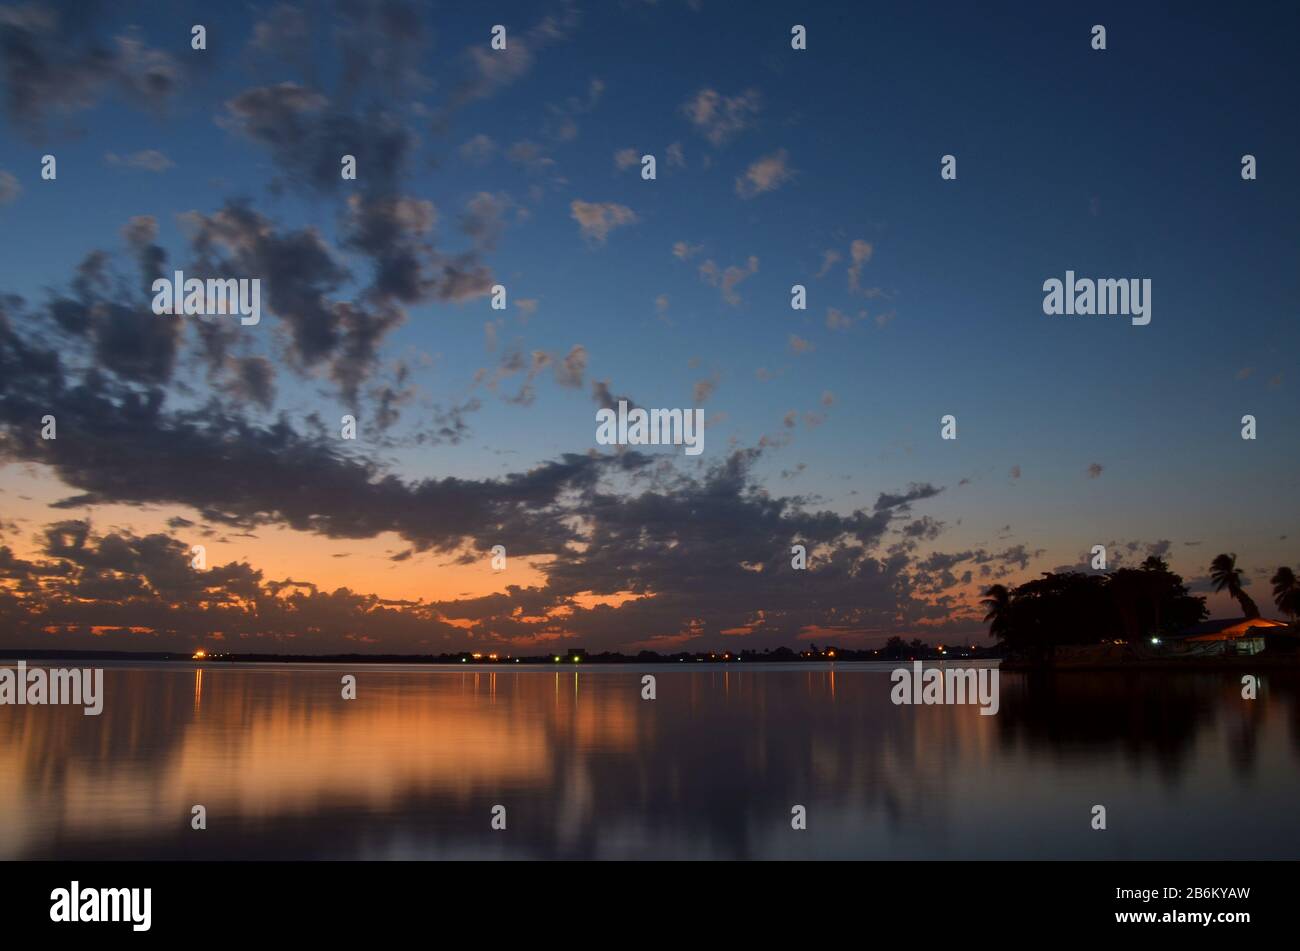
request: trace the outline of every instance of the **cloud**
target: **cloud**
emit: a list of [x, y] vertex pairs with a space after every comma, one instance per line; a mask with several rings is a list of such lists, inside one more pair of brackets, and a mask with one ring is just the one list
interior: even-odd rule
[[109, 152], [105, 154], [105, 161], [111, 165], [158, 173], [173, 167], [174, 163], [163, 153], [157, 150], [150, 149], [124, 155]]
[[878, 497], [875, 507], [875, 511], [896, 510], [906, 510], [915, 502], [935, 497], [943, 491], [942, 487], [936, 487], [929, 483], [912, 483], [906, 492], [899, 494], [881, 493]]
[[760, 95], [752, 89], [734, 97], [722, 95], [712, 88], [702, 88], [682, 105], [682, 111], [694, 127], [715, 147], [719, 147], [752, 125], [761, 108]]
[[589, 83], [586, 97], [569, 96], [561, 104], [547, 103], [542, 132], [551, 142], [562, 143], [576, 139], [579, 133], [577, 118], [593, 110], [603, 95], [605, 84], [601, 79], [592, 79]]
[[497, 146], [492, 138], [484, 134], [478, 134], [462, 144], [459, 149], [460, 157], [471, 164], [482, 165], [489, 161], [496, 154]]
[[34, 136], [42, 134], [48, 121], [55, 116], [65, 116], [89, 109], [113, 90], [128, 101], [159, 110], [175, 97], [185, 80], [185, 70], [174, 56], [146, 45], [135, 30], [125, 30], [106, 43], [91, 31], [95, 17], [88, 17], [73, 4], [62, 11], [34, 3], [0, 8], [0, 74], [4, 77], [5, 107], [11, 120]]
[[[388, 307], [391, 299], [410, 304], [433, 300], [460, 302], [488, 294], [492, 283], [491, 270], [479, 260], [478, 250], [449, 256], [436, 251], [431, 239], [438, 213], [430, 201], [403, 196], [371, 197], [356, 194], [349, 196], [343, 234], [343, 244], [370, 257], [373, 277], [364, 298], [376, 308]], [[493, 216], [499, 216], [505, 198], [481, 194], [472, 199], [462, 224], [481, 247], [489, 247], [500, 232]]]
[[509, 196], [504, 193], [491, 193], [480, 191], [468, 201], [461, 219], [461, 229], [474, 243], [477, 248], [484, 251], [493, 251], [505, 228], [505, 216], [513, 206], [513, 202]]
[[626, 206], [612, 202], [594, 203], [573, 199], [570, 206], [572, 218], [578, 222], [583, 237], [590, 243], [597, 245], [604, 245], [609, 234], [615, 229], [636, 222], [638, 218], [633, 211]]
[[[757, 452], [734, 452], [698, 477], [684, 476], [619, 497], [609, 494], [604, 476], [647, 474], [648, 458], [632, 452], [600, 458], [568, 457], [561, 472], [545, 467], [533, 474], [483, 482], [456, 482], [446, 504], [462, 504], [461, 526], [494, 516], [479, 505], [550, 509], [566, 521], [585, 512], [581, 545], [561, 547], [541, 568], [543, 583], [480, 597], [427, 602], [394, 602], [342, 588], [329, 593], [306, 581], [268, 579], [247, 564], [231, 563], [193, 572], [184, 540], [163, 535], [137, 536], [119, 530], [100, 536], [83, 520], [51, 524], [39, 557], [24, 562], [0, 547], [0, 576], [22, 589], [43, 591], [39, 599], [0, 598], [0, 623], [17, 638], [70, 645], [86, 642], [91, 628], [146, 628], [153, 649], [189, 643], [220, 630], [226, 642], [269, 651], [286, 642], [305, 652], [356, 650], [355, 634], [365, 632], [372, 650], [395, 653], [462, 649], [468, 638], [503, 645], [533, 645], [557, 632], [597, 649], [622, 648], [667, 633], [689, 629], [689, 638], [710, 641], [724, 631], [746, 628], [746, 647], [788, 643], [810, 625], [832, 625], [848, 636], [876, 636], [943, 613], [912, 594], [927, 576], [905, 556], [875, 551], [899, 514], [887, 507], [844, 515], [806, 509], [799, 499], [754, 493], [750, 474]], [[478, 559], [497, 541], [518, 552], [517, 524], [488, 527], [465, 555]], [[789, 569], [789, 547], [793, 538], [818, 554], [806, 572]], [[938, 525], [922, 518], [902, 522], [915, 534], [936, 534]], [[585, 607], [578, 597], [619, 596], [619, 606]], [[405, 511], [413, 522], [449, 513], [427, 513], [423, 504]], [[395, 555], [408, 559], [426, 548], [409, 540]]]
[[547, 177], [555, 184], [562, 184], [565, 180], [556, 174], [557, 162], [546, 153], [546, 148], [535, 141], [525, 139], [513, 143], [505, 154], [512, 163], [526, 169], [531, 175]]
[[837, 251], [833, 249], [828, 249], [822, 252], [822, 264], [819, 270], [814, 277], [818, 279], [823, 278], [835, 264], [842, 260], [842, 255]]
[[555, 364], [555, 374], [557, 382], [561, 385], [576, 388], [582, 388], [588, 361], [588, 355], [586, 349], [580, 344], [575, 344], [564, 358]]
[[24, 323], [46, 321], [62, 334], [65, 353], [72, 358], [92, 360], [104, 373], [110, 373], [121, 380], [147, 385], [161, 385], [170, 380], [177, 363], [184, 325], [181, 321], [161, 319], [152, 313], [148, 288], [154, 277], [162, 272], [166, 258], [165, 251], [153, 244], [157, 227], [152, 217], [140, 216], [129, 221], [122, 232], [135, 255], [141, 273], [136, 280], [121, 278], [113, 266], [114, 257], [104, 250], [94, 250], [84, 255], [67, 287], [52, 290], [46, 306], [37, 315], [26, 315]]
[[825, 324], [828, 329], [833, 331], [848, 330], [856, 323], [865, 319], [867, 315], [865, 310], [860, 311], [856, 317], [846, 314], [837, 308], [832, 307], [828, 309]]
[[743, 301], [735, 289], [758, 270], [759, 262], [757, 257], [751, 255], [744, 266], [733, 265], [722, 269], [710, 258], [699, 266], [699, 274], [702, 281], [721, 290], [723, 299], [729, 306], [739, 306]]
[[[925, 483], [879, 496], [872, 510], [840, 514], [806, 509], [803, 501], [760, 492], [750, 473], [760, 451], [742, 450], [720, 458], [698, 475], [660, 470], [639, 452], [570, 454], [499, 478], [400, 478], [380, 464], [360, 458], [328, 430], [301, 432], [284, 419], [245, 418], [234, 403], [168, 408], [160, 391], [149, 395], [94, 368], [76, 372], [31, 332], [18, 334], [0, 310], [0, 459], [44, 464], [60, 482], [80, 492], [69, 504], [169, 505], [192, 508], [204, 522], [250, 532], [263, 524], [330, 538], [360, 539], [392, 534], [413, 554], [433, 550], [479, 557], [497, 542], [522, 556], [541, 555], [542, 584], [477, 599], [394, 605], [351, 591], [326, 592], [290, 580], [270, 581], [245, 564], [201, 574], [188, 571], [183, 540], [115, 532], [97, 537], [87, 524], [57, 523], [39, 560], [25, 562], [0, 553], [0, 574], [31, 586], [36, 575], [66, 579], [35, 602], [0, 596], [0, 623], [21, 639], [51, 629], [72, 644], [88, 626], [147, 626], [166, 642], [220, 630], [251, 644], [272, 645], [296, 632], [295, 650], [336, 651], [349, 634], [364, 629], [379, 650], [404, 651], [432, 641], [459, 649], [469, 636], [505, 644], [528, 644], [556, 629], [594, 647], [621, 646], [698, 622], [698, 638], [752, 624], [749, 644], [786, 644], [809, 624], [831, 624], [865, 638], [948, 613], [912, 594], [928, 578], [905, 554], [876, 551], [895, 519], [941, 490]], [[566, 385], [579, 383], [586, 351], [576, 345], [562, 362], [537, 353], [519, 362], [529, 374], [553, 366]], [[797, 575], [787, 567], [792, 539], [819, 552], [813, 569]], [[47, 406], [59, 410], [60, 439], [43, 441], [30, 422]], [[585, 608], [574, 599], [581, 593], [639, 595], [617, 608]], [[442, 436], [454, 441], [468, 405], [445, 411]], [[591, 394], [600, 406], [618, 402], [607, 381], [594, 381]], [[280, 611], [276, 598], [288, 598], [296, 611]], [[470, 618], [470, 628], [447, 625], [453, 618]]]
[[284, 177], [274, 183], [276, 189], [287, 185], [324, 193], [334, 192], [346, 184], [340, 175], [343, 155], [355, 156], [358, 172], [357, 185], [369, 196], [391, 197], [400, 187], [400, 180], [413, 148], [412, 134], [398, 118], [380, 109], [363, 109], [354, 113], [318, 90], [288, 80], [278, 84], [253, 87], [240, 92], [225, 103], [225, 111], [214, 120], [221, 127], [266, 148]]
[[744, 174], [735, 180], [735, 188], [737, 195], [743, 199], [749, 199], [761, 194], [775, 190], [792, 177], [793, 173], [787, 166], [787, 152], [782, 149], [774, 153], [756, 160], [749, 166]]
[[388, 333], [406, 320], [403, 305], [430, 300], [456, 302], [487, 294], [492, 283], [491, 273], [472, 252], [449, 257], [439, 254], [428, 241], [437, 213], [428, 201], [406, 198], [369, 199], [354, 193], [349, 199], [343, 230], [344, 246], [362, 253], [372, 266], [371, 281], [357, 294], [344, 296], [343, 289], [354, 277], [319, 233], [311, 227], [286, 232], [244, 204], [231, 202], [209, 216], [193, 211], [180, 216], [198, 260], [192, 268], [195, 274], [231, 274], [262, 279], [263, 305], [289, 329], [288, 357], [303, 372], [324, 364], [347, 404], [356, 405], [362, 385], [378, 361], [378, 349]]
[[22, 188], [17, 179], [8, 171], [0, 170], [0, 205], [12, 204], [22, 192]]
[[852, 263], [848, 269], [849, 283], [850, 290], [856, 292], [861, 290], [860, 282], [861, 272], [864, 265], [871, 260], [874, 249], [872, 244], [862, 239], [855, 239], [850, 245], [850, 258]]
[[592, 399], [600, 408], [617, 409], [619, 401], [625, 401], [630, 409], [637, 405], [630, 397], [615, 395], [610, 388], [608, 380], [598, 381], [593, 379], [591, 391]]
[[902, 534], [907, 538], [930, 541], [937, 539], [942, 532], [945, 524], [928, 516], [922, 516], [904, 523]]
[[640, 152], [634, 148], [626, 148], [614, 152], [614, 163], [617, 169], [622, 171], [637, 165], [640, 161]]
[[466, 76], [451, 91], [444, 117], [473, 101], [487, 98], [518, 81], [532, 70], [538, 54], [547, 47], [566, 39], [577, 24], [577, 13], [573, 7], [567, 7], [560, 16], [548, 15], [525, 31], [508, 30], [506, 50], [492, 50], [485, 38], [483, 42], [469, 47], [463, 55]]
[[696, 405], [700, 405], [706, 402], [713, 394], [716, 391], [719, 381], [715, 374], [715, 376], [697, 381], [694, 385], [693, 390], [693, 401]]
[[809, 352], [815, 349], [814, 345], [806, 339], [794, 334], [789, 334], [789, 349], [792, 354], [799, 355]]

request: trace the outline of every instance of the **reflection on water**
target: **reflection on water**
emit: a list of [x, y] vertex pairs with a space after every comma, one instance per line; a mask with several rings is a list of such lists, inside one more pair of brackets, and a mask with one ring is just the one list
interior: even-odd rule
[[[1300, 855], [1300, 700], [1296, 675], [1266, 674], [1257, 701], [1242, 701], [1238, 674], [1072, 674], [1041, 678], [1002, 673], [1000, 714], [980, 717], [977, 707], [893, 706], [887, 665], [567, 669], [269, 665], [239, 666], [156, 663], [106, 667], [104, 713], [86, 718], [79, 707], [0, 707], [0, 858], [346, 858], [591, 857], [770, 858], [1294, 858]], [[639, 699], [644, 672], [657, 674], [657, 701]], [[341, 700], [342, 674], [358, 675], [358, 700]], [[1093, 804], [1107, 806], [1108, 830], [1089, 828]], [[807, 831], [789, 828], [794, 804], [808, 807]], [[207, 807], [207, 831], [189, 828], [194, 804]], [[507, 806], [508, 829], [492, 831], [490, 809]]]

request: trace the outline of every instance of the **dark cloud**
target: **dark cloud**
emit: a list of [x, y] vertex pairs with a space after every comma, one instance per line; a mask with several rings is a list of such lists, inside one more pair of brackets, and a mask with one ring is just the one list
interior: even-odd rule
[[61, 647], [185, 650], [215, 636], [234, 649], [333, 651], [355, 650], [369, 644], [390, 645], [408, 650], [440, 651], [452, 649], [461, 632], [443, 621], [427, 605], [391, 601], [341, 588], [327, 593], [309, 583], [292, 580], [270, 581], [246, 564], [234, 562], [199, 571], [191, 568], [189, 548], [182, 542], [162, 535], [137, 536], [119, 531], [97, 536], [86, 522], [71, 521], [48, 526], [41, 561], [16, 560], [8, 548], [0, 547], [0, 576], [13, 586], [0, 588], [0, 625], [13, 637]]
[[875, 506], [877, 512], [896, 508], [905, 512], [912, 502], [918, 501], [934, 497], [943, 491], [942, 487], [935, 487], [928, 483], [921, 484], [913, 483], [904, 494], [880, 493]]
[[[65, 334], [68, 352], [89, 358], [101, 369], [124, 380], [147, 384], [163, 384], [173, 376], [185, 327], [179, 320], [159, 317], [152, 312], [148, 288], [154, 277], [161, 273], [167, 257], [163, 249], [152, 243], [157, 229], [152, 217], [143, 216], [132, 219], [122, 231], [137, 258], [139, 277], [132, 280], [116, 272], [110, 254], [97, 249], [84, 256], [66, 290], [53, 292], [44, 310], [39, 314]], [[14, 313], [25, 312], [22, 307], [13, 307]]]
[[[697, 476], [683, 475], [636, 452], [574, 454], [496, 479], [432, 478], [407, 482], [347, 452], [331, 434], [303, 435], [283, 419], [260, 426], [216, 405], [167, 411], [161, 389], [138, 390], [92, 371], [76, 379], [55, 352], [35, 345], [0, 320], [0, 459], [45, 463], [62, 482], [80, 492], [69, 504], [183, 505], [207, 522], [247, 530], [269, 523], [335, 538], [374, 538], [391, 531], [412, 551], [485, 552], [502, 543], [513, 556], [549, 555], [539, 566], [544, 584], [503, 594], [469, 632], [477, 637], [522, 645], [535, 642], [554, 624], [540, 615], [564, 607], [564, 630], [594, 646], [632, 643], [689, 629], [707, 640], [728, 631], [749, 631], [747, 643], [773, 646], [823, 626], [850, 635], [940, 621], [947, 611], [918, 595], [945, 566], [936, 560], [914, 564], [905, 553], [880, 551], [882, 540], [903, 509], [940, 491], [926, 484], [881, 496], [873, 510], [844, 514], [811, 510], [799, 498], [774, 498], [758, 488], [751, 474], [758, 450], [735, 452]], [[177, 632], [187, 611], [213, 626], [213, 604], [227, 605], [219, 630], [256, 628], [268, 637], [301, 635], [304, 620], [258, 617], [256, 626], [230, 605], [265, 596], [251, 591], [261, 578], [245, 567], [229, 568], [226, 595], [214, 594], [212, 573], [196, 579], [174, 563], [189, 551], [179, 540], [117, 533], [95, 543], [87, 523], [71, 521], [50, 528], [43, 554], [48, 560], [76, 566], [71, 586], [53, 594], [57, 624], [135, 625]], [[359, 626], [361, 608], [386, 611], [394, 633], [366, 628], [384, 650], [415, 649], [439, 634], [451, 605], [376, 608], [374, 601], [353, 593], [296, 593], [308, 611], [340, 599]], [[1022, 550], [960, 555], [976, 563], [1025, 564]], [[575, 598], [583, 593], [634, 598], [617, 607], [584, 607]], [[33, 423], [45, 411], [58, 415], [59, 439], [43, 441]], [[790, 568], [790, 545], [805, 543], [813, 557], [807, 572]], [[338, 649], [331, 635], [311, 635], [310, 650]], [[185, 610], [169, 616], [150, 599], [182, 603]], [[35, 621], [18, 618], [14, 628], [27, 631]]]
[[90, 2], [57, 6], [32, 3], [0, 8], [0, 73], [4, 81], [5, 108], [11, 120], [34, 135], [43, 132], [51, 118], [67, 116], [88, 109], [112, 92], [127, 100], [155, 110], [169, 104], [185, 81], [185, 71], [180, 61], [168, 53], [148, 46], [134, 28], [124, 28], [108, 41], [99, 38], [107, 28], [100, 18], [110, 7]]
[[[339, 109], [326, 94], [292, 81], [246, 89], [228, 101], [218, 124], [268, 149], [282, 175], [275, 187], [298, 187], [330, 193], [346, 186], [370, 195], [391, 195], [397, 190], [415, 143], [410, 132], [398, 119], [382, 110], [368, 110], [355, 115]], [[342, 156], [354, 155], [358, 167], [355, 183], [342, 179]]]
[[[352, 301], [339, 299], [341, 288], [352, 277], [319, 233], [310, 228], [279, 232], [273, 223], [242, 203], [231, 202], [209, 216], [193, 211], [183, 216], [198, 262], [197, 272], [261, 280], [264, 307], [286, 324], [290, 337], [289, 358], [303, 371], [325, 364], [344, 401], [355, 407], [361, 387], [377, 361], [377, 349], [387, 333], [405, 320], [405, 312], [391, 297], [409, 277], [384, 270], [392, 259], [382, 257], [381, 238], [372, 232], [367, 248], [381, 254], [377, 283]], [[236, 378], [241, 386], [259, 394], [259, 384], [267, 382], [266, 368], [243, 363]], [[222, 348], [225, 343], [214, 334], [207, 339], [211, 347]]]

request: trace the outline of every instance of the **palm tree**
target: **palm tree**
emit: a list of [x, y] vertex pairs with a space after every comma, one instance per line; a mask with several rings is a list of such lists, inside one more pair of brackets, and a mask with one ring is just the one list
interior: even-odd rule
[[1003, 584], [994, 584], [988, 588], [981, 603], [987, 610], [984, 622], [991, 622], [989, 633], [991, 637], [1002, 639], [1009, 633], [1011, 595], [1009, 589]]
[[1236, 554], [1221, 554], [1214, 558], [1211, 567], [1211, 576], [1216, 592], [1226, 590], [1240, 605], [1246, 619], [1260, 618], [1260, 612], [1254, 601], [1243, 589], [1241, 584], [1243, 571], [1235, 566]]
[[1300, 612], [1300, 581], [1290, 567], [1283, 566], [1279, 568], [1271, 580], [1276, 605], [1279, 610], [1291, 616], [1293, 623]]

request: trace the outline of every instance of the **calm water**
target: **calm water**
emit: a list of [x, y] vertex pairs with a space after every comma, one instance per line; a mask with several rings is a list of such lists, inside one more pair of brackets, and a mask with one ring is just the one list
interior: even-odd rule
[[[508, 668], [158, 664], [106, 666], [106, 708], [98, 719], [66, 707], [0, 707], [0, 858], [630, 858], [1300, 858], [1300, 687], [1294, 675], [1265, 674], [1259, 701], [1243, 701], [1235, 674], [1072, 674], [1041, 680], [1003, 673], [999, 715], [980, 717], [977, 707], [892, 706], [887, 665], [722, 667]], [[1088, 823], [1093, 804], [1106, 805], [1109, 828], [1095, 833]], [[640, 700], [640, 675], [658, 676], [658, 700]], [[358, 700], [340, 699], [340, 676], [358, 675]], [[208, 830], [190, 830], [192, 805], [207, 806]], [[808, 830], [790, 830], [792, 805], [808, 808]], [[507, 805], [507, 831], [490, 829], [490, 809]]]

